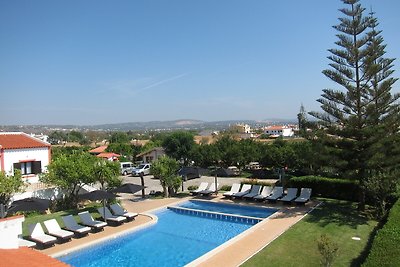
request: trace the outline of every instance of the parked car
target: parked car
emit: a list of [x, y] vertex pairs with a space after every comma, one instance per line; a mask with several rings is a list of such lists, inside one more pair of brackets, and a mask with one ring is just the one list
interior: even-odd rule
[[135, 167], [135, 165], [131, 162], [122, 162], [120, 163], [121, 175], [127, 176], [125, 175], [127, 175], [131, 173], [132, 173], [132, 172]]
[[234, 166], [229, 166], [228, 169], [232, 171], [233, 175], [234, 176], [238, 176], [240, 175], [240, 171], [238, 167]]
[[187, 180], [196, 178], [200, 178], [202, 174], [203, 175], [207, 173], [207, 170], [199, 167], [190, 166], [192, 167], [183, 167], [178, 171], [178, 175], [180, 175], [183, 179], [187, 179]]
[[145, 164], [141, 164], [137, 167], [132, 170], [132, 175], [135, 176], [139, 176], [141, 172], [142, 173], [144, 174], [142, 175], [149, 175], [150, 173], [151, 164], [147, 163], [143, 163]]

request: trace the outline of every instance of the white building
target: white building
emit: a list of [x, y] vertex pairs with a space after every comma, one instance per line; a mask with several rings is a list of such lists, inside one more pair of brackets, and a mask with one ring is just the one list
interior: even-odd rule
[[165, 155], [165, 150], [161, 147], [155, 147], [155, 148], [137, 155], [136, 157], [142, 159], [142, 162], [146, 163], [150, 163]]
[[286, 137], [290, 137], [294, 136], [294, 131], [292, 127], [286, 126], [268, 126], [267, 128], [266, 126], [264, 133], [272, 137], [276, 137], [281, 136]]
[[4, 171], [7, 174], [13, 174], [17, 169], [21, 171], [22, 176], [25, 181], [32, 183], [38, 182], [38, 175], [46, 170], [47, 165], [51, 162], [51, 145], [48, 143], [21, 132], [5, 132], [0, 134], [0, 171]]

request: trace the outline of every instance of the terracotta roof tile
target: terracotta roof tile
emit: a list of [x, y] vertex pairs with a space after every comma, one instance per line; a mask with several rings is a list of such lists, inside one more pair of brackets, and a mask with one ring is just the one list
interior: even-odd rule
[[0, 144], [1, 148], [6, 149], [32, 148], [48, 147], [52, 147], [51, 146], [50, 144], [33, 137], [21, 132], [15, 132], [11, 133], [0, 133]]
[[98, 153], [106, 152], [104, 151], [106, 150], [108, 146], [100, 146], [98, 147], [93, 149], [88, 152], [95, 154]]
[[49, 266], [58, 267], [64, 267], [71, 266], [67, 264], [49, 256], [42, 253], [31, 248], [25, 247], [21, 247], [17, 249], [0, 249], [0, 266], [15, 267], [26, 267], [24, 266], [35, 267]]

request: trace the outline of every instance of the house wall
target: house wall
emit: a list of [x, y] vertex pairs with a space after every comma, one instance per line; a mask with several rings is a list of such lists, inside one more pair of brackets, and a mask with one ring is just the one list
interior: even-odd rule
[[165, 152], [158, 150], [154, 150], [150, 152], [143, 155], [142, 158], [143, 162], [146, 163], [150, 163], [155, 160], [164, 155], [165, 155]]
[[284, 137], [290, 137], [294, 135], [294, 132], [292, 128], [284, 128], [282, 134]]
[[[14, 174], [14, 163], [24, 162], [29, 161], [40, 161], [41, 165], [42, 173], [46, 170], [50, 160], [50, 149], [46, 147], [41, 148], [13, 149], [5, 149], [3, 154], [4, 170], [7, 174]], [[38, 182], [38, 176], [33, 174], [22, 176], [29, 182]]]
[[8, 218], [0, 219], [0, 249], [15, 249], [19, 247], [18, 244], [18, 235], [22, 234], [22, 223], [24, 220], [24, 216], [15, 216]]

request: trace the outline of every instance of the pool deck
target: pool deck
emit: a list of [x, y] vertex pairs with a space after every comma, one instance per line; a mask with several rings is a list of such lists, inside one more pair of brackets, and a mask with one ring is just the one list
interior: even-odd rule
[[[263, 221], [229, 241], [191, 263], [187, 266], [238, 266], [258, 252], [300, 220], [314, 207], [319, 203], [312, 201], [303, 206], [285, 205], [278, 203], [271, 204], [246, 201], [227, 200], [220, 196], [209, 198], [199, 197], [199, 199], [228, 203], [242, 204], [252, 206], [259, 206], [275, 208], [280, 210], [267, 219]], [[186, 200], [194, 198], [188, 197], [186, 198], [150, 199], [135, 201], [128, 199], [122, 199], [123, 206], [129, 211], [140, 213], [136, 220], [116, 227], [105, 227], [104, 231], [92, 234], [79, 239], [72, 239], [70, 242], [59, 244], [47, 249], [41, 250], [41, 252], [51, 256], [59, 256], [77, 248], [103, 241], [104, 239], [111, 238], [147, 225], [154, 223], [154, 219], [146, 214], [152, 210]]]

